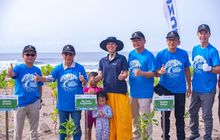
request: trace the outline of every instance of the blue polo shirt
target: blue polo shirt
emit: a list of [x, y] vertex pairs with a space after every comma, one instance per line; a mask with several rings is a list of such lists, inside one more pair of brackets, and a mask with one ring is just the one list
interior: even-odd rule
[[123, 71], [128, 71], [128, 64], [126, 59], [125, 56], [118, 54], [116, 54], [115, 58], [111, 61], [109, 61], [108, 56], [108, 55], [100, 60], [99, 65], [99, 71], [103, 71], [102, 72], [104, 79], [103, 83], [104, 91], [109, 93], [119, 93], [126, 94], [127, 92], [127, 85], [125, 80], [118, 80], [118, 77], [122, 70]]
[[80, 73], [84, 77], [86, 81], [88, 81], [87, 76], [85, 70], [83, 66], [77, 63], [74, 63], [74, 66], [66, 68], [65, 69], [63, 64], [61, 64], [57, 65], [53, 70], [51, 73], [51, 75], [54, 79], [54, 81], [57, 80], [58, 92], [57, 100], [58, 100], [57, 104], [57, 108], [58, 110], [67, 111], [74, 111], [75, 109], [75, 95], [80, 94], [84, 94], [83, 91], [82, 83], [79, 78]]
[[129, 74], [130, 92], [130, 96], [134, 98], [152, 98], [153, 96], [154, 91], [153, 90], [154, 79], [153, 77], [149, 78], [142, 76], [137, 76], [137, 78], [134, 74], [134, 72], [136, 69], [140, 69], [141, 71], [148, 72], [155, 72], [156, 70], [156, 64], [154, 55], [149, 51], [146, 49], [145, 48], [143, 52], [139, 53], [135, 50], [131, 51], [129, 54], [128, 62], [129, 64]]
[[37, 84], [34, 80], [35, 74], [36, 73], [41, 76], [41, 71], [38, 67], [34, 66], [31, 67], [31, 68], [27, 66], [27, 65], [23, 63], [23, 64], [16, 65], [13, 70], [16, 76], [13, 78], [15, 81], [15, 92], [14, 94], [18, 96], [18, 106], [21, 107], [26, 106], [33, 103], [38, 99], [40, 98], [40, 92], [38, 88], [39, 86], [43, 86], [43, 82], [37, 82]]
[[192, 54], [192, 58], [194, 71], [192, 83], [193, 91], [199, 93], [211, 93], [216, 90], [217, 76], [218, 75], [211, 72], [207, 72], [203, 71], [202, 66], [203, 64], [207, 63], [208, 65], [213, 67], [218, 66], [220, 65], [220, 61], [218, 51], [215, 47], [210, 44], [207, 47], [203, 48], [199, 45], [195, 46], [193, 49]]
[[179, 48], [176, 48], [176, 52], [169, 52], [168, 49], [165, 49], [159, 52], [156, 57], [156, 68], [159, 69], [161, 68], [164, 63], [165, 69], [166, 67], [166, 72], [165, 74], [160, 76], [160, 80], [159, 84], [163, 86], [172, 92], [176, 94], [186, 93], [186, 83], [185, 72], [185, 68], [188, 68], [190, 65], [190, 63], [188, 55], [186, 51]]

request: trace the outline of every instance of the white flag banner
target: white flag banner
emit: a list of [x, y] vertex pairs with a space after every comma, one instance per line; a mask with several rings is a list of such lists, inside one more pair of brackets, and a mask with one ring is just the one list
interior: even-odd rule
[[180, 30], [178, 18], [176, 5], [176, 1], [174, 0], [163, 0], [164, 12], [165, 16], [167, 20], [170, 31], [177, 31], [180, 35]]

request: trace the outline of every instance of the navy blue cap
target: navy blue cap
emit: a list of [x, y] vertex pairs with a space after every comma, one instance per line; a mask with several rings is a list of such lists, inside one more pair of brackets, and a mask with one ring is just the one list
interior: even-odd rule
[[143, 33], [139, 31], [137, 31], [133, 33], [131, 39], [130, 37], [131, 40], [136, 39], [143, 39], [141, 38], [145, 39], [145, 37]]
[[71, 45], [65, 45], [62, 51], [62, 53], [66, 53], [64, 52], [69, 53], [76, 55], [75, 54], [75, 50], [73, 46]]
[[26, 52], [32, 52], [37, 53], [36, 50], [36, 48], [35, 47], [31, 45], [26, 45], [28, 46], [25, 46], [23, 50], [23, 54]]
[[198, 32], [202, 31], [206, 31], [210, 32], [210, 29], [208, 25], [206, 24], [202, 24], [198, 26]]
[[170, 33], [169, 31], [166, 37], [167, 39], [170, 38], [179, 39], [180, 38], [178, 32], [174, 31], [170, 31]]

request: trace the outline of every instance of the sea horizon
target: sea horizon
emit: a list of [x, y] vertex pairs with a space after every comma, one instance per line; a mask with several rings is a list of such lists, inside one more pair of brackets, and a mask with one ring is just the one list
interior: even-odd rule
[[[99, 60], [107, 55], [107, 52], [77, 52], [75, 57], [74, 60], [76, 62], [84, 66], [85, 70], [89, 72], [92, 71], [97, 71], [98, 69]], [[38, 67], [40, 68], [42, 66], [49, 64], [52, 66], [56, 66], [58, 64], [62, 63], [63, 61], [61, 53], [55, 52], [39, 52], [37, 55], [37, 57], [34, 64]], [[23, 63], [22, 54], [20, 53], [0, 53], [0, 71], [7, 69], [11, 62], [14, 66], [15, 65], [22, 63]], [[125, 56], [127, 59], [129, 52], [119, 52], [119, 54], [121, 54]], [[158, 52], [156, 51], [151, 52], [156, 56], [156, 55]], [[191, 56], [191, 52], [188, 52], [189, 56]]]

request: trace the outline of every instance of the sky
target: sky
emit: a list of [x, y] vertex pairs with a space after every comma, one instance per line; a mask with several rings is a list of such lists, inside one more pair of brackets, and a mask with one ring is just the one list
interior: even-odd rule
[[[100, 42], [110, 36], [114, 36], [125, 43], [124, 51], [131, 51], [133, 48], [130, 39], [132, 33], [136, 31], [142, 31], [146, 37], [146, 48], [151, 51], [158, 51], [166, 48], [166, 35], [169, 29], [163, 10], [163, 0], [0, 0], [0, 53], [20, 53], [25, 45], [31, 44], [35, 46], [38, 52], [60, 52], [65, 44], [72, 44], [78, 52], [93, 52], [102, 51], [99, 46]], [[211, 29], [210, 43], [220, 50], [220, 4], [219, 0], [176, 0], [178, 18], [180, 27], [181, 45], [180, 47], [188, 51], [192, 50], [192, 47], [198, 44], [197, 29], [198, 25], [205, 23], [209, 25]]]

